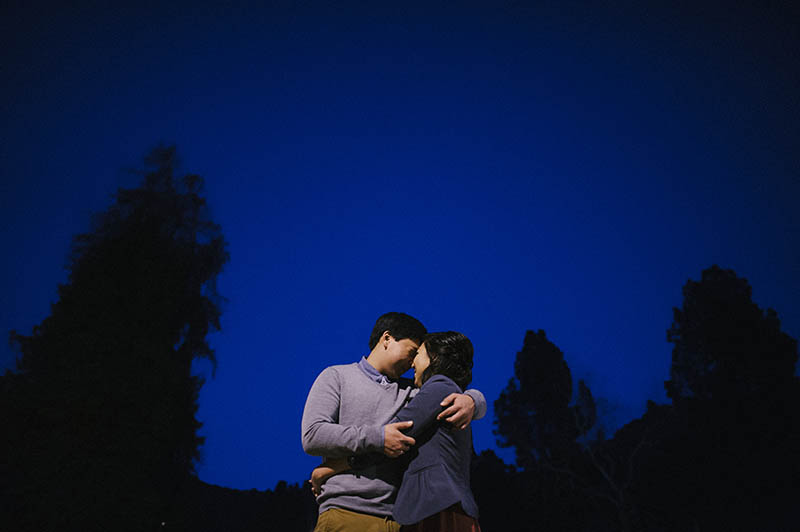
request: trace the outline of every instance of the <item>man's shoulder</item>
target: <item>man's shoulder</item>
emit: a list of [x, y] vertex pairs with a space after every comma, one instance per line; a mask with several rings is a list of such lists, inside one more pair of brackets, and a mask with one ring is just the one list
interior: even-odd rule
[[358, 369], [358, 362], [352, 362], [352, 363], [333, 365], [326, 367], [324, 371], [351, 371], [354, 369]]
[[[369, 378], [359, 365], [358, 361], [353, 363], [334, 365], [326, 367], [317, 378], [326, 380], [335, 379], [340, 381], [343, 380]], [[402, 391], [410, 388], [416, 391], [415, 385], [413, 379], [401, 377], [394, 381]]]
[[357, 363], [351, 363], [347, 364], [341, 364], [329, 366], [322, 370], [318, 378], [338, 378], [345, 377], [355, 372], [359, 372], [361, 371]]

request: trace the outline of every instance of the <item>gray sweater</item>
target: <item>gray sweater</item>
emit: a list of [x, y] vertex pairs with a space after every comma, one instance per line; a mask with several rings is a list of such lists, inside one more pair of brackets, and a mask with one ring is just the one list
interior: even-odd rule
[[[417, 392], [411, 381], [406, 379], [380, 384], [371, 379], [359, 368], [357, 363], [328, 367], [318, 376], [309, 393], [302, 418], [302, 441], [305, 452], [312, 455], [331, 457], [341, 457], [370, 452], [383, 452], [383, 428]], [[322, 494], [317, 498], [320, 513], [333, 507], [380, 516], [390, 516], [402, 473], [398, 470], [396, 461], [386, 461], [357, 472], [346, 472], [330, 477], [323, 487]], [[486, 414], [486, 401], [478, 390], [467, 390], [476, 403], [476, 419]]]

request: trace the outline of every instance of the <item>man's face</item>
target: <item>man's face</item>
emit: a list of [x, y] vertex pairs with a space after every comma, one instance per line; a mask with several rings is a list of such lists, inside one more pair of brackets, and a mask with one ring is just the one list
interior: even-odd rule
[[407, 371], [409, 370], [418, 350], [419, 345], [415, 340], [409, 339], [396, 340], [390, 335], [388, 335], [388, 343], [386, 344], [387, 356], [390, 368], [387, 373], [387, 376], [393, 379], [397, 379]]

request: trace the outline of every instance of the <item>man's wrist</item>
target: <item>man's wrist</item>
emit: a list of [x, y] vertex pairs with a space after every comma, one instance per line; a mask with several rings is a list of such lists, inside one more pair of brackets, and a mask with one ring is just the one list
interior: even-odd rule
[[482, 419], [486, 414], [488, 407], [486, 403], [485, 398], [482, 393], [478, 390], [474, 389], [469, 389], [464, 392], [464, 394], [469, 396], [473, 401], [475, 408], [473, 416], [473, 420]]

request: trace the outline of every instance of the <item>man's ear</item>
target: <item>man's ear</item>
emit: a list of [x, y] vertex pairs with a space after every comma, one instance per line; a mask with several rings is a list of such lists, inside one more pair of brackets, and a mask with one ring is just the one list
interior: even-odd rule
[[381, 341], [382, 341], [384, 345], [384, 349], [387, 349], [389, 341], [392, 337], [388, 330], [387, 330], [383, 332]]

